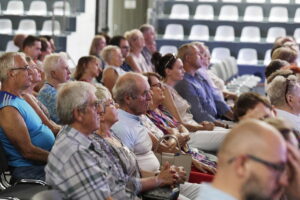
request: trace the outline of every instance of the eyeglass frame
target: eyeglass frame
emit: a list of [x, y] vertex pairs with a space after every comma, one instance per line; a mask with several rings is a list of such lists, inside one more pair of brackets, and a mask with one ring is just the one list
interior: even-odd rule
[[161, 82], [159, 82], [150, 86], [151, 87], [157, 87], [161, 89], [163, 88], [163, 86]]
[[23, 66], [25, 67], [18, 67], [8, 69], [13, 71], [14, 70], [22, 70], [26, 71], [30, 70], [30, 66], [28, 65]]
[[87, 102], [83, 104], [82, 105], [77, 107], [78, 109], [82, 111], [84, 110], [89, 106], [93, 106], [93, 107], [96, 111], [101, 105], [103, 110], [103, 101], [97, 99], [96, 101], [95, 99], [95, 101], [91, 103]]

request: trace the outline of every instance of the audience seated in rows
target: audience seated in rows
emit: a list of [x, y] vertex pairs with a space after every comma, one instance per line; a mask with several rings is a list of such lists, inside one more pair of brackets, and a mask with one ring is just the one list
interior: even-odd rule
[[67, 60], [67, 56], [63, 53], [55, 53], [51, 55], [48, 55], [45, 59], [43, 66], [46, 78], [44, 86], [43, 86], [39, 92], [38, 97], [39, 101], [44, 104], [47, 108], [49, 112], [50, 116], [50, 119], [54, 121], [55, 123], [60, 124], [60, 120], [58, 116], [57, 117], [56, 102], [56, 95], [58, 86], [62, 83], [63, 83], [67, 82], [70, 78], [70, 72]]
[[[140, 178], [138, 172], [131, 173], [123, 168], [124, 160], [119, 158], [123, 155], [118, 155], [119, 152], [126, 156], [130, 156], [130, 152], [126, 152], [120, 151], [114, 152], [114, 149], [124, 147], [114, 146], [104, 138], [107, 138], [107, 126], [111, 125], [116, 119], [107, 120], [106, 116], [109, 109], [106, 104], [101, 106], [95, 95], [96, 88], [90, 84], [85, 82], [70, 82], [64, 84], [59, 90], [57, 104], [59, 117], [65, 125], [58, 138], [49, 156], [48, 163], [46, 169], [46, 181], [64, 194], [64, 198], [73, 199], [136, 199], [138, 193], [161, 186], [168, 185], [172, 185], [175, 183], [180, 183], [183, 178], [178, 176], [175, 169], [166, 164], [157, 176], [152, 176], [148, 178]], [[126, 164], [132, 170], [137, 170], [137, 166], [129, 166], [127, 162]], [[99, 129], [101, 123], [106, 127]], [[100, 131], [106, 130], [105, 134]], [[102, 114], [100, 122], [100, 112]], [[126, 163], [128, 158], [124, 158]], [[98, 130], [101, 132], [93, 133]], [[181, 172], [182, 176], [185, 173]]]
[[179, 48], [178, 53], [178, 57], [183, 61], [183, 65], [185, 70], [184, 78], [175, 85], [175, 88], [179, 94], [189, 102], [191, 106], [191, 111], [193, 115], [195, 121], [200, 122], [205, 121], [209, 121], [213, 122], [217, 125], [225, 127], [225, 125], [218, 120], [222, 115], [232, 120], [232, 112], [230, 107], [226, 103], [223, 98], [219, 94], [201, 75], [197, 70], [201, 68], [201, 60], [200, 53], [199, 49], [195, 46], [190, 44], [185, 44]]
[[290, 63], [286, 62], [288, 61], [277, 59], [272, 60], [266, 67], [265, 70], [265, 75], [266, 81], [270, 75], [276, 71], [281, 69], [285, 67], [290, 65]]
[[32, 71], [25, 59], [25, 54], [21, 53], [11, 53], [4, 53], [0, 58], [0, 77], [2, 85], [0, 93], [0, 140], [4, 148], [12, 174], [12, 179], [15, 180], [26, 178], [44, 180], [45, 176], [44, 167], [47, 161], [48, 155], [54, 143], [55, 138], [52, 132], [42, 121], [38, 115], [30, 105], [22, 98], [22, 94], [31, 84]]
[[41, 53], [41, 42], [40, 38], [30, 35], [27, 37], [26, 37], [23, 43], [22, 52], [23, 52], [32, 59], [36, 64]]
[[133, 29], [133, 30], [125, 32], [124, 37], [128, 40], [130, 47], [130, 52], [128, 56], [127, 56], [125, 60], [131, 67], [134, 72], [152, 72], [154, 71], [151, 64], [147, 64], [147, 63], [143, 55], [142, 56], [142, 51], [145, 45], [145, 43], [143, 35], [138, 29]]
[[125, 58], [129, 55], [130, 47], [128, 42], [125, 37], [121, 36], [113, 36], [110, 41], [110, 45], [118, 46], [121, 50], [122, 56], [122, 60], [123, 62], [121, 66], [122, 69], [127, 72], [130, 71], [132, 71], [132, 68], [125, 62]]
[[120, 48], [116, 46], [109, 45], [105, 47], [104, 48], [101, 53], [101, 56], [104, 60], [106, 64], [106, 65], [103, 72], [102, 79], [103, 84], [108, 88], [110, 92], [111, 92], [114, 85], [118, 77], [126, 73], [120, 66], [121, 66], [123, 62]]

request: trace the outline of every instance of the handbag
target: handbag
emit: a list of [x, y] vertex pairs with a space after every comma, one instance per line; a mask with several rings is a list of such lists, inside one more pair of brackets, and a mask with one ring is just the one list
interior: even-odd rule
[[145, 200], [177, 200], [178, 197], [180, 192], [179, 186], [175, 187], [176, 188], [172, 188], [169, 186], [165, 186], [163, 187], [159, 187], [155, 189], [145, 192], [142, 195], [142, 199]]
[[[155, 154], [161, 165], [168, 161], [171, 165], [174, 165], [178, 167], [184, 167], [184, 168], [186, 172], [187, 180], [189, 180], [190, 171], [191, 171], [192, 160], [192, 156], [189, 154], [182, 154], [181, 151], [181, 147], [177, 137], [176, 137], [172, 135], [166, 135], [161, 138], [160, 138], [159, 142], [154, 151]], [[178, 153], [170, 153], [164, 152], [158, 153], [157, 151], [159, 146], [163, 140], [170, 137], [175, 139], [178, 147], [179, 151]]]

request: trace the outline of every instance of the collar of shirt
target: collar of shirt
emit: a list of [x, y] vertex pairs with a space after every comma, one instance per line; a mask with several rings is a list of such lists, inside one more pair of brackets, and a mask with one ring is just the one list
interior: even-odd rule
[[140, 116], [135, 115], [127, 112], [121, 109], [118, 109], [119, 116], [120, 115], [122, 115], [126, 117], [134, 120], [140, 122], [141, 120], [140, 121]]
[[[60, 133], [67, 132], [65, 133], [67, 137], [72, 138], [73, 141], [75, 141], [82, 146], [86, 148], [89, 148], [92, 142], [92, 140], [91, 136], [86, 136], [82, 133], [68, 125], [62, 128], [64, 129]], [[60, 135], [62, 135], [61, 133]]]

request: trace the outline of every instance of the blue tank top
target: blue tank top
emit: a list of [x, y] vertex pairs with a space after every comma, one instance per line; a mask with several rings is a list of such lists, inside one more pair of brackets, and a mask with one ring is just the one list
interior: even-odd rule
[[[54, 143], [55, 139], [54, 135], [50, 129], [42, 123], [40, 118], [32, 107], [23, 99], [19, 97], [4, 91], [0, 91], [0, 110], [4, 107], [9, 106], [13, 107], [18, 110], [21, 115], [22, 116], [27, 127], [30, 138], [33, 145], [43, 149], [47, 151], [50, 151]], [[8, 139], [5, 134], [2, 128], [0, 126], [0, 140], [6, 153], [10, 166], [16, 167], [27, 166], [31, 166], [35, 164], [31, 161], [24, 158], [21, 154]], [[6, 119], [0, 119], [1, 121]]]

